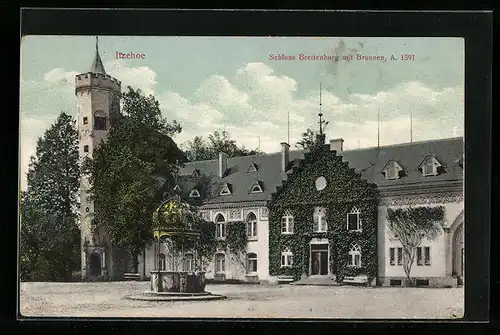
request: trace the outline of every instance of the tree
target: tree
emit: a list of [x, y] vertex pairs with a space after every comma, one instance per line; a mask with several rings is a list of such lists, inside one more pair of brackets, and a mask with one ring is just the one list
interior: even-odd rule
[[79, 168], [78, 137], [74, 119], [65, 113], [61, 113], [54, 124], [38, 139], [35, 156], [31, 158], [27, 175], [27, 190], [21, 193], [20, 206], [20, 242], [21, 276], [22, 280], [71, 280], [72, 271], [79, 268], [80, 250], [80, 236], [78, 227], [77, 200], [80, 172]]
[[193, 140], [184, 144], [186, 157], [190, 161], [195, 161], [217, 159], [220, 152], [224, 152], [230, 157], [254, 155], [262, 152], [257, 149], [250, 150], [241, 145], [241, 147], [236, 144], [236, 141], [231, 139], [229, 133], [225, 131], [215, 131], [214, 133], [209, 135], [207, 140], [200, 136], [196, 136]]
[[411, 269], [414, 262], [416, 251], [424, 239], [431, 240], [435, 239], [441, 231], [444, 220], [444, 209], [442, 206], [434, 207], [415, 207], [409, 206], [408, 208], [388, 209], [387, 216], [390, 231], [398, 238], [402, 245], [403, 251], [403, 268], [407, 278], [407, 282], [411, 284]]
[[84, 171], [89, 177], [91, 187], [90, 196], [94, 203], [94, 221], [97, 227], [107, 232], [113, 245], [127, 248], [131, 251], [134, 271], [138, 272], [138, 255], [152, 239], [151, 221], [153, 212], [161, 199], [160, 189], [164, 182], [173, 183], [179, 166], [185, 159], [183, 154], [171, 137], [182, 130], [174, 120], [170, 125], [162, 116], [158, 101], [152, 96], [143, 96], [140, 90], [134, 90], [128, 86], [128, 92], [123, 94], [123, 116], [110, 130], [106, 139], [94, 152], [92, 160], [88, 159], [84, 165]]
[[301, 149], [308, 149], [312, 147], [315, 143], [315, 139], [314, 132], [312, 129], [309, 128], [304, 132], [302, 134], [301, 140], [296, 143], [296, 148]]

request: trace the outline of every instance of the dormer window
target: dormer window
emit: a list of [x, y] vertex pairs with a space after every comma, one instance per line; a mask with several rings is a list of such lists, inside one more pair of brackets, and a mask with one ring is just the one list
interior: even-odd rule
[[434, 156], [430, 155], [432, 156], [427, 156], [420, 165], [419, 168], [421, 170], [424, 177], [429, 176], [436, 176], [438, 173], [438, 168], [442, 166], [441, 165]]
[[251, 186], [250, 193], [262, 193], [263, 191], [263, 187], [262, 182], [258, 181]]
[[220, 192], [220, 195], [223, 196], [227, 195], [231, 195], [231, 185], [227, 183], [225, 184], [224, 184]]
[[250, 173], [257, 172], [258, 170], [257, 164], [253, 163], [252, 163], [249, 168], [247, 172]]
[[192, 174], [193, 177], [198, 178], [200, 175], [200, 170], [196, 169], [195, 169]]
[[403, 171], [402, 167], [395, 161], [392, 160], [387, 163], [382, 171], [382, 172], [385, 176], [386, 180], [392, 180], [399, 179], [400, 177], [400, 172]]
[[198, 190], [196, 189], [194, 189], [190, 192], [189, 197], [192, 198], [199, 198], [200, 196], [200, 194]]

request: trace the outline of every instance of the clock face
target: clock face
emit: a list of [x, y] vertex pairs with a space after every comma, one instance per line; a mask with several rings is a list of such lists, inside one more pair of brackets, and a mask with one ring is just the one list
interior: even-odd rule
[[327, 186], [327, 182], [325, 178], [323, 176], [316, 178], [315, 185], [317, 190], [322, 190]]

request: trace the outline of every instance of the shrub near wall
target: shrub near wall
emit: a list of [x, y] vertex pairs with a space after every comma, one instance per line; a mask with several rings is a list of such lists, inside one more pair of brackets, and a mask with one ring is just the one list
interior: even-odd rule
[[[337, 281], [342, 281], [345, 276], [354, 276], [365, 273], [370, 281], [377, 276], [377, 221], [378, 193], [375, 185], [362, 180], [360, 175], [353, 170], [333, 151], [329, 151], [326, 146], [305, 155], [305, 159], [298, 166], [294, 168], [286, 181], [277, 189], [268, 205], [269, 209], [269, 269], [271, 275], [284, 275], [293, 276], [297, 280], [303, 274], [309, 272], [309, 243], [312, 238], [328, 238], [330, 242], [330, 271], [337, 275]], [[327, 219], [328, 227], [327, 232], [318, 233], [313, 231], [313, 213], [316, 206], [325, 207], [327, 211]], [[347, 215], [354, 205], [361, 211], [362, 232], [347, 231]], [[361, 268], [352, 268], [347, 266], [349, 251], [352, 242], [358, 243], [361, 248]], [[290, 210], [294, 216], [294, 233], [290, 235], [281, 234], [281, 219], [286, 209]], [[294, 266], [281, 268], [281, 252], [288, 247], [294, 256]], [[327, 179], [327, 187], [319, 192], [315, 187], [315, 181], [320, 175]]]

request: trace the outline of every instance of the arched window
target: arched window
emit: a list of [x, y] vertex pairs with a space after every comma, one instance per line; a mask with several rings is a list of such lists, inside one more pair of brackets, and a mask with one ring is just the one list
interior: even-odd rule
[[361, 249], [359, 245], [354, 243], [350, 246], [348, 262], [348, 266], [357, 267], [361, 267]]
[[293, 234], [294, 222], [294, 218], [292, 214], [288, 209], [284, 214], [281, 220], [281, 230], [282, 234]]
[[247, 273], [253, 273], [257, 272], [257, 255], [254, 253], [250, 253], [248, 254], [247, 255]]
[[314, 227], [313, 227], [315, 232], [327, 232], [326, 209], [322, 207], [316, 207], [313, 215]]
[[248, 238], [250, 238], [255, 239], [257, 236], [257, 220], [256, 215], [252, 212], [248, 214], [247, 219], [247, 234]]
[[184, 257], [185, 262], [184, 267], [184, 271], [190, 272], [194, 272], [195, 268], [194, 259], [194, 255], [191, 253], [186, 253]]
[[225, 238], [225, 219], [223, 215], [222, 214], [218, 214], [215, 219], [216, 227], [216, 238], [220, 238], [221, 239]]
[[166, 257], [164, 253], [160, 253], [159, 258], [159, 270], [161, 271], [165, 271], [166, 269]]
[[285, 249], [281, 254], [281, 267], [289, 267], [293, 265], [293, 254], [289, 249]]
[[353, 207], [350, 213], [347, 214], [347, 230], [352, 231], [360, 231], [361, 229], [361, 220], [360, 211], [357, 207]]
[[225, 271], [225, 255], [221, 253], [219, 253], [215, 255], [215, 272], [218, 273], [224, 273]]
[[107, 117], [105, 113], [101, 110], [99, 110], [94, 113], [94, 130], [107, 130]]

